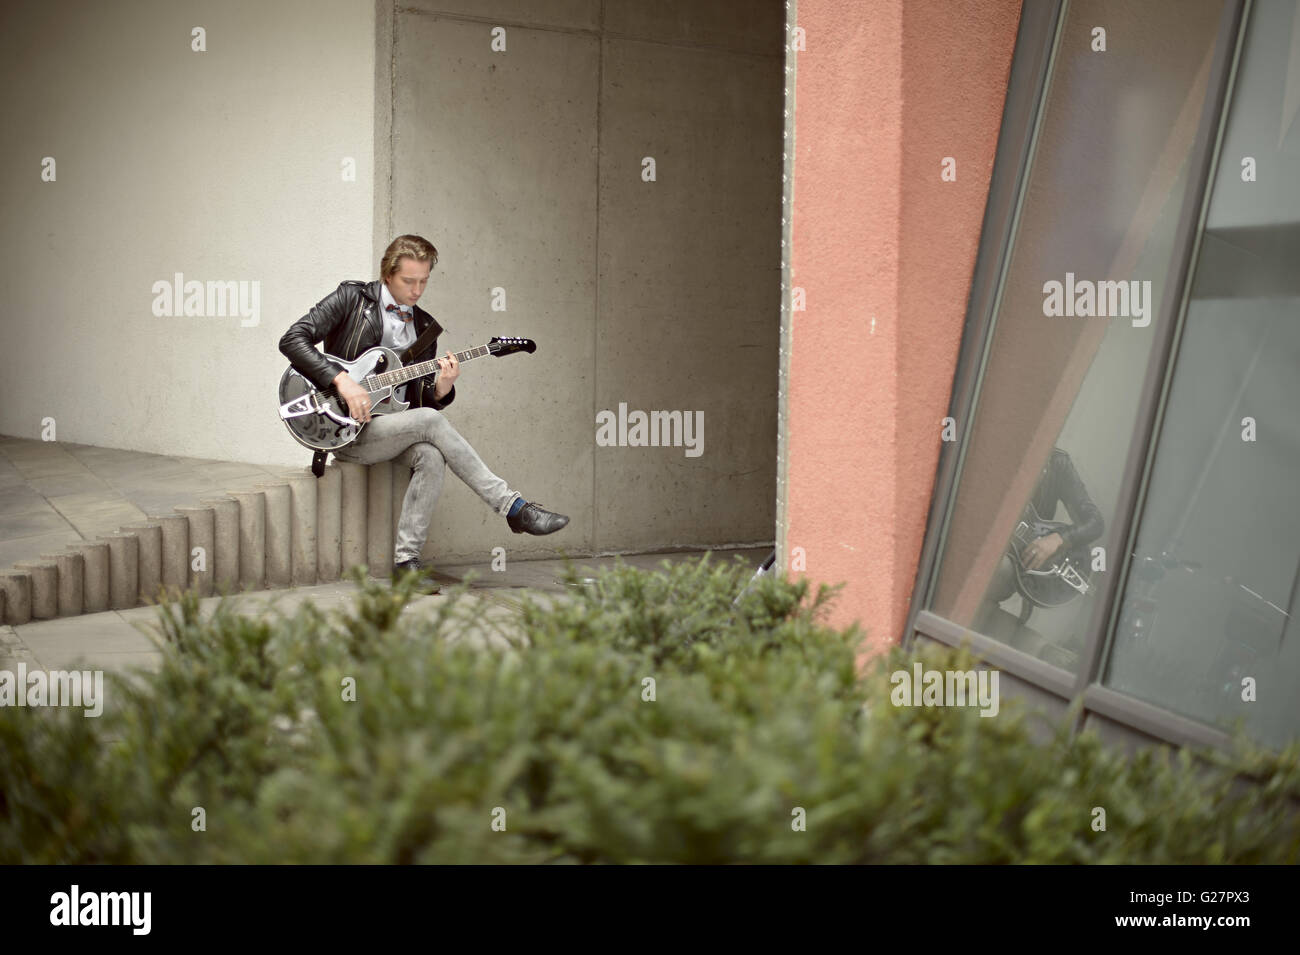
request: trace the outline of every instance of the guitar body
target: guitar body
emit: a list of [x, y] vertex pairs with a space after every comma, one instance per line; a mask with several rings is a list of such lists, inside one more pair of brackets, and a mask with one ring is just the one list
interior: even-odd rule
[[[300, 444], [315, 451], [335, 451], [354, 442], [366, 425], [351, 418], [348, 408], [333, 385], [321, 390], [291, 366], [282, 375], [279, 386], [279, 415], [293, 437]], [[372, 416], [402, 412], [411, 405], [396, 398], [393, 392], [402, 385], [428, 376], [436, 381], [440, 373], [439, 359], [403, 366], [399, 354], [386, 347], [376, 345], [351, 362], [326, 353], [325, 358], [340, 365], [370, 396]], [[485, 344], [454, 355], [460, 363], [483, 357], [536, 352], [536, 343], [529, 339], [495, 337]]]
[[1007, 551], [1016, 575], [1017, 591], [1034, 606], [1047, 608], [1061, 606], [1090, 590], [1090, 552], [1086, 544], [1079, 544], [1068, 550], [1060, 550], [1037, 569], [1031, 570], [1023, 565], [1022, 556], [1027, 546], [1038, 538], [1067, 530], [1071, 526], [1063, 522], [1041, 520], [1032, 505], [1028, 504], [1015, 531]]
[[[282, 376], [279, 387], [279, 398], [284, 422], [295, 440], [306, 447], [319, 451], [335, 451], [355, 441], [366, 424], [352, 419], [346, 405], [333, 386], [318, 392], [310, 381], [291, 367]], [[393, 385], [372, 386], [365, 379], [402, 367], [398, 355], [390, 349], [377, 345], [350, 362], [328, 355], [324, 357], [341, 365], [353, 379], [366, 388], [370, 396], [372, 416], [399, 412], [409, 409], [409, 403], [396, 400]], [[283, 410], [286, 406], [309, 412], [285, 417]]]

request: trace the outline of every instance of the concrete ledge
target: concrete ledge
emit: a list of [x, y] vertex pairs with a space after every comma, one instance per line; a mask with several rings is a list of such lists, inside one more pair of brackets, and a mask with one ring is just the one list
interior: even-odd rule
[[406, 493], [409, 487], [412, 475], [411, 467], [394, 465], [392, 469], [392, 500], [391, 525], [393, 529], [394, 549], [395, 543], [396, 529], [399, 523]]
[[151, 523], [124, 525], [120, 531], [136, 535], [138, 539], [138, 593], [140, 604], [157, 604], [162, 587], [162, 529], [160, 525]]
[[372, 577], [386, 579], [390, 576], [396, 531], [412, 471], [387, 461], [369, 465], [335, 460], [318, 480], [308, 469], [287, 471], [279, 478], [202, 500], [199, 506], [176, 506], [173, 514], [149, 515], [145, 521], [122, 525], [117, 531], [67, 546], [65, 551], [22, 561], [0, 579], [0, 621], [19, 622], [146, 606], [190, 588], [203, 598], [226, 592], [311, 586], [338, 581], [348, 568], [364, 564]]
[[318, 583], [326, 583], [340, 580], [342, 566], [341, 549], [342, 527], [342, 474], [337, 462], [331, 462], [324, 470], [322, 477], [317, 480], [316, 489], [317, 497]]
[[[215, 509], [211, 507], [180, 506], [174, 509], [178, 515], [186, 518], [188, 526], [187, 577], [189, 587], [195, 590], [200, 597], [213, 596], [215, 580], [215, 556], [216, 552], [215, 531]], [[195, 570], [196, 564], [202, 568]], [[197, 560], [202, 555], [202, 561]]]
[[289, 587], [292, 581], [292, 517], [290, 484], [283, 482], [271, 483], [261, 483], [254, 486], [263, 493], [265, 500], [265, 582], [268, 589]]
[[83, 562], [83, 580], [82, 613], [99, 613], [109, 609], [110, 599], [110, 557], [108, 545], [102, 542], [85, 542], [68, 546], [67, 552], [81, 555]]
[[392, 520], [393, 465], [390, 460], [369, 465], [367, 477], [367, 537], [366, 562], [369, 569], [369, 576], [377, 578], [391, 578], [394, 546], [394, 527]]
[[176, 513], [169, 515], [150, 516], [149, 520], [159, 526], [162, 538], [161, 559], [161, 584], [169, 592], [185, 589], [189, 583], [189, 556], [190, 522], [187, 515]]
[[31, 559], [14, 563], [15, 568], [28, 572], [31, 576], [31, 614], [34, 619], [52, 619], [58, 616], [58, 575], [57, 564], [51, 560]]
[[0, 593], [3, 593], [5, 617], [4, 623], [12, 625], [28, 623], [32, 619], [31, 608], [31, 574], [20, 571], [2, 571], [0, 575]]
[[102, 536], [99, 541], [108, 545], [109, 557], [109, 608], [114, 610], [129, 609], [139, 604], [139, 538], [133, 534], [118, 533]]
[[239, 588], [240, 562], [240, 504], [233, 497], [202, 499], [199, 504], [211, 508], [214, 513], [214, 554], [209, 555], [214, 571], [213, 590], [225, 593], [236, 592]]
[[342, 570], [346, 571], [356, 565], [366, 564], [368, 558], [366, 526], [367, 518], [367, 491], [368, 487], [367, 466], [354, 462], [337, 462], [342, 482], [340, 502], [340, 555]]
[[232, 490], [226, 493], [238, 503], [239, 511], [239, 581], [241, 590], [260, 590], [264, 588], [267, 540], [266, 515], [266, 497], [263, 491]]
[[317, 478], [308, 471], [304, 474], [296, 474], [288, 478], [289, 483], [291, 539], [290, 552], [290, 586], [314, 586], [317, 582], [318, 563], [317, 508]]
[[81, 615], [84, 611], [84, 585], [85, 559], [81, 553], [65, 553], [59, 554], [42, 555], [42, 559], [56, 562], [58, 577], [58, 616], [63, 617]]

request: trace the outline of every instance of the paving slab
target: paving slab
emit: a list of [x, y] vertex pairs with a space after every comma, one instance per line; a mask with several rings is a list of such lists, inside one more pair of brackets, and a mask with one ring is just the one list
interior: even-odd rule
[[[38, 558], [45, 554], [61, 553], [67, 546], [81, 542], [83, 539], [76, 529], [65, 521], [63, 529], [44, 534], [29, 537], [9, 538], [0, 535], [0, 567], [8, 568], [18, 561]], [[4, 522], [0, 519], [0, 529]]]
[[46, 498], [83, 493], [92, 493], [100, 495], [112, 495], [113, 489], [105, 480], [83, 467], [78, 470], [59, 473], [47, 476], [27, 476], [27, 485]]
[[[11, 513], [0, 516], [0, 540], [12, 541], [17, 539], [59, 534], [71, 529], [76, 529], [76, 525], [50, 506], [43, 504], [21, 513]], [[26, 555], [34, 558], [40, 555], [34, 553]]]
[[115, 532], [123, 525], [140, 522], [147, 519], [145, 511], [128, 501], [121, 500], [93, 505], [82, 505], [72, 508], [59, 507], [60, 512], [68, 523], [87, 540]]
[[25, 482], [21, 484], [0, 488], [0, 518], [12, 514], [22, 514], [35, 509], [45, 509], [52, 510], [42, 493]]
[[51, 658], [66, 659], [82, 654], [91, 659], [107, 653], [132, 652], [154, 652], [157, 648], [148, 637], [116, 612], [106, 612], [34, 622], [13, 627], [15, 634], [37, 659], [48, 665]]

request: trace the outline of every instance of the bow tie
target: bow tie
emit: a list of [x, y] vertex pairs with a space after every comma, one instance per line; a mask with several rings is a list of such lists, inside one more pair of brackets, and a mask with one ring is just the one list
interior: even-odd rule
[[402, 316], [404, 321], [411, 321], [414, 314], [408, 315], [406, 309], [401, 306], [394, 304], [390, 304], [385, 307], [387, 311], [397, 311]]

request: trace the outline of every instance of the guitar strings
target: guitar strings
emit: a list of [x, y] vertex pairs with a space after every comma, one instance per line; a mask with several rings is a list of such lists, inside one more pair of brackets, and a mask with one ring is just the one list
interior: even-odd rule
[[[379, 387], [386, 387], [390, 384], [396, 386], [425, 376], [429, 373], [413, 376], [402, 381], [382, 382], [378, 380], [418, 366], [403, 366], [393, 371], [385, 372], [375, 375], [367, 375], [357, 384], [362, 384], [368, 382], [377, 383]], [[478, 346], [460, 353], [453, 353], [456, 361], [461, 362], [487, 356], [490, 352], [489, 346]], [[323, 390], [314, 390], [310, 393], [312, 398], [330, 399], [337, 398], [341, 399], [337, 392], [333, 393]], [[438, 358], [422, 364], [434, 364], [444, 359]]]

